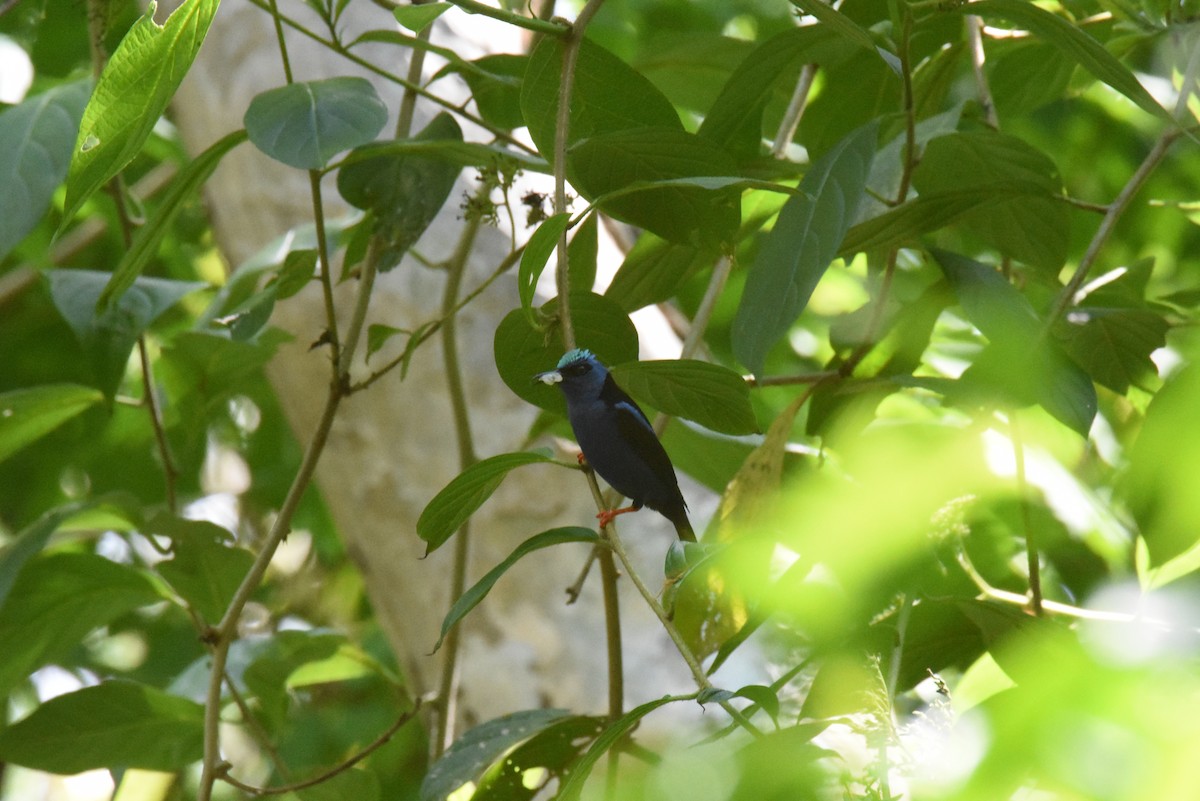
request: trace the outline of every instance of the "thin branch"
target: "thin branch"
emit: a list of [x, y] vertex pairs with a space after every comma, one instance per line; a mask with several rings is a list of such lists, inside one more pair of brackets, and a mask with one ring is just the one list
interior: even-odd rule
[[241, 791], [257, 797], [288, 794], [320, 784], [346, 771], [389, 742], [399, 729], [414, 718], [421, 708], [419, 698], [412, 709], [402, 715], [371, 743], [353, 756], [321, 774], [302, 781], [281, 786], [261, 788], [246, 784], [224, 773], [218, 778]]
[[767, 376], [760, 378], [750, 375], [743, 376], [743, 380], [752, 388], [759, 388], [777, 386], [786, 386], [802, 384], [816, 384], [831, 378], [837, 377], [842, 374], [837, 370], [826, 370], [809, 373], [779, 376]]
[[1027, 564], [1030, 593], [1030, 607], [1035, 615], [1039, 617], [1044, 616], [1039, 555], [1035, 540], [1029, 506], [1028, 489], [1025, 461], [1025, 450], [1017, 418], [1017, 414], [1014, 410], [1009, 412], [1009, 430], [1015, 464], [1015, 472], [1023, 531], [1027, 556]]
[[979, 16], [969, 14], [964, 16], [964, 23], [979, 102], [984, 114], [984, 119], [988, 126], [994, 129], [999, 129], [999, 123], [995, 104], [984, 68], [985, 60], [985, 54], [982, 35], [983, 21]]
[[803, 66], [801, 70], [789, 104], [779, 125], [771, 149], [771, 154], [776, 158], [782, 158], [793, 139], [806, 106], [807, 99], [814, 81], [817, 67], [814, 62]]
[[[470, 422], [470, 414], [458, 351], [457, 337], [457, 317], [453, 312], [468, 263], [482, 222], [477, 216], [467, 221], [448, 267], [442, 307], [443, 311], [442, 340], [444, 368], [454, 424], [459, 460], [459, 471], [464, 471], [477, 461]], [[443, 649], [443, 663], [438, 696], [436, 736], [433, 743], [433, 756], [440, 756], [454, 740], [461, 633], [457, 624], [447, 634]], [[465, 591], [470, 542], [470, 522], [465, 522], [457, 533], [451, 579], [450, 598], [458, 599]]]
[[[510, 132], [500, 129], [478, 116], [420, 86], [382, 68], [354, 53], [340, 42], [324, 37], [284, 14], [280, 13], [278, 17], [284, 24], [362, 68], [402, 87], [409, 88], [421, 97], [434, 103], [486, 130], [495, 137], [509, 145], [536, 156], [535, 149], [513, 137]], [[269, 13], [270, 9], [266, 0], [247, 0], [252, 4]]]
[[168, 510], [174, 514], [177, 510], [177, 483], [179, 471], [174, 461], [157, 399], [153, 378], [152, 366], [146, 343], [146, 335], [140, 335], [137, 340], [141, 376], [146, 407], [154, 433], [164, 475], [165, 492]]
[[1066, 312], [1075, 302], [1075, 296], [1085, 281], [1102, 248], [1107, 242], [1121, 217], [1153, 171], [1160, 163], [1172, 145], [1185, 131], [1178, 129], [1170, 129], [1163, 132], [1155, 142], [1150, 151], [1107, 210], [1085, 253], [1067, 283], [1057, 296], [1055, 303], [1044, 323], [1044, 331], [1048, 331]]

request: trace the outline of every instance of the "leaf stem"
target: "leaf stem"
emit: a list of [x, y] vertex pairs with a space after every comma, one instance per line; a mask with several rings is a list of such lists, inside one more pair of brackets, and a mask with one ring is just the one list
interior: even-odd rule
[[1027, 556], [1027, 565], [1030, 594], [1030, 607], [1036, 617], [1044, 616], [1039, 554], [1035, 540], [1029, 505], [1024, 446], [1016, 410], [1010, 410], [1008, 416], [1010, 439], [1012, 446], [1015, 465], [1015, 478], [1017, 486], [1022, 526]]
[[536, 17], [528, 17], [516, 14], [472, 0], [447, 0], [469, 14], [478, 14], [490, 17], [515, 26], [539, 33], [562, 37], [569, 36], [571, 29], [569, 25], [559, 22], [543, 20]]

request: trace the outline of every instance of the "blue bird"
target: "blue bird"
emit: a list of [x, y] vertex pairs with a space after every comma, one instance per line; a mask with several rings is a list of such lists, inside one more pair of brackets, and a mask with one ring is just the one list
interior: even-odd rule
[[604, 365], [589, 350], [575, 349], [566, 353], [559, 362], [556, 369], [538, 374], [535, 379], [549, 385], [558, 384], [566, 399], [569, 420], [584, 458], [594, 471], [616, 490], [631, 500], [631, 506], [597, 514], [601, 528], [619, 514], [637, 511], [644, 506], [660, 513], [673, 523], [680, 539], [695, 542], [696, 538], [686, 513], [686, 506], [671, 462], [646, 416], [633, 400], [617, 385]]

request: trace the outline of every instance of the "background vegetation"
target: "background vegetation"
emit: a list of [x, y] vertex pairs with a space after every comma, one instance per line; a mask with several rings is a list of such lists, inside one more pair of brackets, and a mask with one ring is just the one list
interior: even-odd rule
[[[484, 7], [471, 1], [376, 7], [377, 29], [348, 42], [338, 23], [350, 0], [308, 0], [328, 29], [309, 32], [352, 59], [362, 41], [391, 42], [445, 66], [424, 84], [377, 68], [409, 90], [394, 131], [378, 93], [358, 77], [279, 85], [246, 108], [244, 126], [189, 159], [163, 115], [218, 12], [217, 0], [190, 0], [158, 23], [131, 3], [30, 0], [4, 6], [0, 32], [26, 53], [32, 84], [0, 114], [0, 592], [1, 796], [28, 799], [39, 772], [110, 771], [119, 798], [243, 798], [262, 792], [246, 778], [299, 798], [895, 798], [1188, 798], [1200, 793], [1196, 570], [1200, 567], [1200, 373], [1194, 365], [1200, 159], [1195, 158], [1200, 7], [1188, 0], [693, 2], [642, 0]], [[671, 547], [664, 578], [634, 571], [615, 531], [567, 527], [537, 533], [445, 610], [445, 640], [513, 563], [569, 542], [595, 543], [611, 621], [616, 579], [635, 582], [696, 679], [693, 687], [640, 688], [655, 701], [630, 709], [622, 696], [620, 630], [610, 630], [604, 717], [557, 709], [520, 709], [440, 741], [453, 727], [443, 698], [416, 699], [385, 642], [311, 478], [338, 408], [447, 329], [476, 296], [451, 264], [446, 312], [413, 331], [363, 324], [376, 277], [413, 250], [464, 169], [484, 179], [463, 214], [510, 230], [518, 244], [494, 271], [512, 290], [512, 311], [486, 343], [511, 390], [545, 411], [530, 434], [567, 433], [558, 396], [528, 380], [575, 344], [595, 350], [634, 396], [659, 413], [676, 465], [722, 498], [698, 548]], [[224, 266], [201, 195], [222, 157], [246, 146], [313, 176], [313, 218], [303, 241], [274, 262]], [[324, 294], [328, 398], [315, 431], [288, 432], [264, 373], [283, 335], [268, 324], [273, 309], [305, 290]], [[544, 450], [470, 460], [409, 533], [435, 549], [448, 542], [511, 470], [554, 459]], [[439, 44], [440, 16], [484, 13], [529, 31], [529, 50], [467, 61]], [[674, 311], [684, 359], [640, 364], [630, 312], [660, 303]], [[268, 567], [291, 530], [311, 532], [306, 594]], [[598, 232], [615, 226], [636, 232], [610, 285], [593, 292]], [[708, 709], [703, 730], [677, 729], [666, 741], [638, 736], [639, 722], [698, 701]], [[319, 177], [335, 172], [339, 194], [362, 212], [352, 226], [325, 223]], [[761, 682], [724, 687], [720, 667], [754, 642]], [[246, 467], [234, 515], [213, 486], [221, 458]], [[518, 199], [507, 192], [517, 171], [553, 176], [554, 196]], [[392, 344], [400, 355], [368, 377], [350, 376], [353, 357]], [[447, 402], [471, 415], [456, 364], [447, 360]], [[410, 131], [412, 100], [446, 107], [425, 129]], [[542, 306], [534, 290], [543, 271], [554, 270], [558, 296]], [[472, 102], [459, 107], [439, 94], [449, 81], [465, 81]], [[358, 303], [339, 316], [331, 295], [348, 281]]]

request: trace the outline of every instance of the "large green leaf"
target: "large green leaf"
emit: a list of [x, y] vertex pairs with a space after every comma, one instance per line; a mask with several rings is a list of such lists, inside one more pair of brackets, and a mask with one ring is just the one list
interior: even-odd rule
[[458, 69], [467, 83], [474, 101], [483, 119], [502, 129], [513, 129], [525, 125], [521, 109], [521, 91], [522, 79], [528, 67], [528, 57], [523, 55], [505, 54], [492, 54], [470, 62], [476, 69]]
[[983, 191], [1015, 181], [1041, 190], [1036, 194], [1028, 194], [989, 202], [985, 208], [965, 211], [957, 223], [980, 236], [986, 243], [1012, 258], [1056, 274], [1065, 261], [1069, 244], [1070, 222], [1068, 208], [1061, 198], [1062, 184], [1055, 166], [1049, 157], [1017, 138], [989, 130], [940, 136], [930, 141], [913, 176], [913, 185], [922, 194], [977, 188]]
[[768, 350], [787, 332], [808, 301], [814, 288], [837, 253], [865, 192], [865, 184], [876, 149], [877, 127], [873, 122], [854, 132], [813, 164], [800, 184], [802, 194], [792, 197], [784, 206], [772, 230], [766, 237], [747, 278], [745, 289], [733, 326], [733, 349], [737, 358], [755, 374], [761, 374]]
[[735, 177], [735, 164], [725, 152], [703, 138], [674, 127], [645, 127], [598, 134], [578, 142], [568, 152], [568, 176], [581, 193], [590, 200], [600, 199], [600, 205], [609, 214], [672, 241], [688, 242], [697, 241], [719, 243], [728, 241], [737, 229], [740, 217], [736, 191], [725, 185], [717, 185], [712, 191], [702, 186], [665, 185], [605, 200], [601, 197], [639, 184], [702, 177]]
[[790, 0], [792, 4], [814, 17], [821, 23], [842, 37], [858, 46], [875, 53], [898, 75], [902, 74], [902, 65], [898, 56], [878, 44], [869, 31], [860, 26], [851, 18], [823, 0]]
[[667, 414], [684, 418], [717, 432], [734, 435], [750, 434], [759, 430], [750, 401], [749, 387], [741, 375], [720, 365], [694, 360], [674, 360], [640, 361], [616, 365], [611, 368], [614, 380], [634, 397]]
[[[378, 267], [382, 272], [394, 268], [404, 254], [421, 236], [445, 203], [458, 177], [461, 167], [456, 163], [435, 156], [401, 155], [374, 155], [368, 158], [348, 163], [339, 170], [337, 182], [339, 191], [348, 202], [358, 208], [371, 212], [373, 219], [373, 233], [383, 239], [384, 244]], [[462, 140], [462, 132], [452, 116], [444, 112], [436, 117], [414, 138], [420, 140]]]
[[1193, 363], [1170, 377], [1151, 402], [1137, 439], [1130, 453], [1128, 475], [1123, 488], [1143, 539], [1146, 543], [1151, 565], [1157, 567], [1186, 552], [1200, 541], [1200, 493], [1195, 492], [1195, 478], [1200, 467], [1200, 418], [1196, 413], [1200, 399], [1200, 366]]
[[1076, 24], [1037, 5], [1023, 0], [980, 0], [964, 7], [972, 14], [991, 20], [1003, 19], [1011, 21], [1036, 34], [1073, 60], [1097, 78], [1125, 96], [1146, 111], [1161, 118], [1170, 119], [1170, 115], [1139, 82], [1132, 72]]
[[[585, 38], [581, 41], [575, 70], [569, 121], [568, 145], [602, 134], [644, 127], [682, 129], [678, 116], [668, 99], [643, 76], [600, 45]], [[538, 150], [549, 161], [553, 159], [559, 90], [563, 58], [563, 42], [557, 37], [543, 36], [531, 53], [521, 90], [521, 105], [525, 123]]]
[[1169, 324], [1162, 316], [1147, 309], [1117, 308], [1101, 308], [1085, 306], [1071, 310], [1055, 330], [1067, 353], [1100, 384], [1122, 395], [1133, 385], [1147, 391], [1153, 391], [1157, 382], [1157, 368], [1150, 356], [1154, 351], [1165, 346]]
[[888, 249], [917, 244], [922, 236], [951, 224], [973, 211], [983, 216], [993, 206], [1027, 198], [1045, 198], [1045, 191], [1035, 184], [1008, 181], [981, 186], [923, 194], [879, 215], [856, 224], [846, 233], [839, 251], [839, 256], [848, 257], [859, 252]]
[[202, 537], [189, 537], [175, 543], [172, 558], [159, 564], [158, 569], [163, 577], [206, 622], [214, 623], [220, 620], [234, 594], [249, 571], [254, 559], [250, 552], [217, 539]]
[[84, 108], [91, 90], [91, 80], [83, 80], [54, 87], [0, 113], [0, 185], [6, 188], [0, 195], [0, 261], [31, 231], [45, 213], [55, 190], [66, 177]]
[[504, 560], [486, 574], [460, 597], [455, 602], [443, 621], [439, 638], [433, 650], [437, 651], [452, 628], [483, 600], [500, 578], [523, 557], [534, 551], [555, 545], [573, 542], [598, 543], [597, 534], [590, 529], [579, 527], [563, 527], [542, 532], [528, 539], [519, 546]]
[[61, 553], [32, 559], [21, 570], [0, 613], [0, 642], [5, 643], [5, 658], [0, 661], [0, 694], [6, 694], [12, 686], [38, 667], [66, 656], [91, 630], [137, 608], [163, 599], [143, 573], [92, 554]]
[[94, 502], [73, 502], [46, 512], [37, 520], [21, 531], [0, 550], [0, 608], [2, 608], [22, 568], [26, 562], [42, 550], [52, 534], [68, 519], [79, 512], [92, 506]]
[[779, 91], [778, 86], [782, 79], [794, 83], [801, 67], [807, 63], [827, 63], [841, 41], [825, 26], [805, 26], [792, 28], [761, 43], [741, 62], [725, 84], [699, 128], [698, 134], [739, 159], [748, 159], [760, 155], [763, 139], [763, 114], [769, 100]]
[[422, 512], [417, 522], [417, 535], [427, 543], [427, 553], [437, 549], [465, 523], [469, 518], [495, 491], [508, 473], [514, 468], [529, 464], [553, 461], [549, 455], [536, 452], [520, 452], [497, 455], [483, 460], [471, 466], [457, 476], [432, 499]]
[[0, 461], [80, 414], [103, 399], [103, 394], [94, 388], [71, 384], [50, 384], [16, 390], [0, 394]]
[[97, 314], [98, 301], [110, 281], [110, 274], [96, 271], [57, 269], [46, 274], [54, 304], [77, 337], [95, 374], [97, 386], [110, 398], [114, 395], [122, 379], [129, 356], [139, 336], [163, 313], [186, 295], [204, 287], [203, 283], [143, 277], [137, 278], [129, 289], [107, 308]]
[[[519, 308], [506, 315], [497, 328], [494, 339], [494, 352], [497, 369], [503, 381], [515, 394], [536, 406], [566, 416], [566, 407], [560, 389], [533, 380], [534, 375], [554, 368], [566, 350], [557, 328], [558, 299], [553, 299], [541, 307], [541, 318], [547, 321], [548, 330], [540, 330], [532, 325]], [[571, 292], [570, 305], [576, 340], [579, 347], [591, 349], [606, 365], [636, 360], [638, 352], [638, 333], [627, 314], [608, 298], [588, 292]]]
[[604, 718], [580, 715], [574, 715], [554, 722], [504, 754], [503, 758], [494, 762], [480, 777], [473, 801], [532, 801], [543, 796], [542, 788], [552, 782], [562, 782], [572, 769], [581, 751], [588, 746], [603, 729], [606, 722]]
[[673, 296], [692, 274], [714, 263], [717, 257], [717, 250], [689, 244], [672, 243], [650, 234], [643, 234], [627, 254], [604, 295], [618, 304], [625, 312], [632, 312], [645, 306], [664, 301]]
[[517, 712], [488, 721], [466, 732], [432, 765], [422, 782], [419, 795], [420, 801], [442, 801], [468, 782], [476, 782], [486, 769], [510, 749], [550, 726], [570, 716], [569, 711], [558, 709], [537, 709]]
[[84, 113], [68, 174], [63, 226], [67, 224], [88, 198], [124, 168], [140, 151], [198, 53], [219, 4], [219, 0], [185, 0], [160, 27], [153, 18], [157, 5], [152, 1], [144, 16], [132, 26], [108, 61]]
[[27, 717], [0, 732], [0, 759], [30, 768], [61, 774], [73, 774], [87, 770], [108, 768], [113, 770], [131, 768], [176, 772], [201, 758], [203, 751], [203, 706], [139, 683], [113, 680], [57, 697], [43, 704]]
[[374, 88], [366, 79], [357, 77], [340, 77], [285, 85], [259, 94], [251, 102], [244, 116], [244, 125], [252, 143], [269, 156], [289, 166], [307, 170], [322, 169], [335, 154], [371, 142], [387, 123], [387, 110]]
[[158, 253], [158, 247], [168, 232], [173, 221], [188, 199], [192, 198], [211, 175], [226, 153], [247, 139], [245, 131], [236, 131], [219, 140], [190, 162], [176, 177], [151, 218], [137, 230], [130, 248], [125, 252], [98, 300], [97, 307], [108, 307], [114, 298], [124, 293]]
[[946, 275], [967, 317], [989, 339], [989, 344], [962, 376], [961, 383], [970, 390], [980, 389], [995, 401], [1020, 406], [1036, 403], [1069, 428], [1086, 437], [1097, 411], [1097, 397], [1091, 378], [1062, 352], [1054, 342], [1044, 335], [1043, 324], [1028, 301], [993, 268], [957, 254], [936, 250], [933, 254]]

